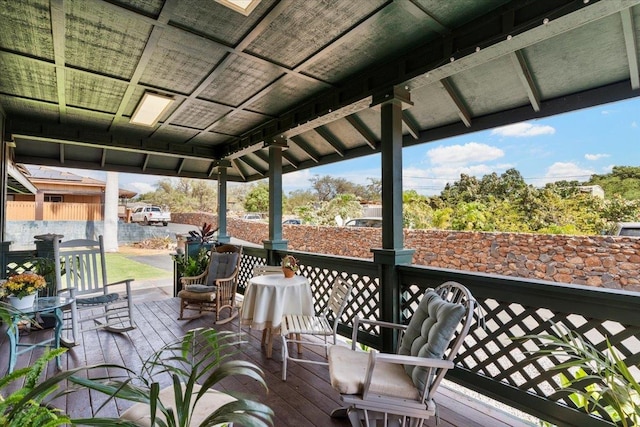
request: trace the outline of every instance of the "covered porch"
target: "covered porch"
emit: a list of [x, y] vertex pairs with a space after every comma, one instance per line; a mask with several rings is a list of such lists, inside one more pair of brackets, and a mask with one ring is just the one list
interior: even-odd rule
[[[631, 366], [639, 362], [640, 298], [634, 293], [411, 265], [413, 249], [404, 247], [402, 224], [402, 147], [640, 96], [638, 29], [640, 0], [469, 1], [331, 1], [261, 0], [242, 13], [225, 8], [224, 2], [172, 1], [156, 2], [45, 0], [7, 3], [0, 22], [0, 59], [5, 71], [0, 90], [0, 117], [3, 127], [0, 172], [3, 207], [7, 200], [7, 171], [11, 162], [217, 180], [219, 240], [230, 240], [226, 227], [227, 183], [269, 179], [269, 236], [261, 248], [247, 248], [243, 258], [240, 293], [255, 263], [275, 264], [288, 251], [282, 228], [282, 175], [374, 153], [380, 157], [383, 210], [382, 242], [371, 261], [294, 252], [311, 284], [318, 312], [331, 282], [338, 274], [351, 278], [358, 292], [346, 311], [345, 326], [355, 315], [399, 323], [409, 318], [425, 288], [455, 279], [469, 288], [483, 309], [485, 321], [474, 325], [449, 379], [559, 425], [602, 426], [602, 419], [585, 414], [562, 392], [555, 392], [550, 373], [529, 356], [513, 336], [550, 332], [550, 321], [567, 323], [603, 349], [607, 336]], [[168, 103], [145, 127], [134, 119], [142, 101], [155, 94]], [[362, 341], [377, 349], [388, 350], [394, 347], [394, 336], [364, 330]], [[185, 331], [167, 315], [162, 332], [174, 336]], [[317, 389], [328, 390], [320, 374], [292, 369], [292, 378], [317, 375]], [[313, 410], [324, 415], [338, 401], [335, 395], [326, 394], [326, 408]], [[452, 410], [451, 425], [473, 425], [454, 419], [468, 409], [458, 406]], [[16, 256], [7, 244], [1, 245], [3, 266]], [[0, 211], [0, 235], [4, 238], [6, 208]], [[292, 394], [291, 386], [275, 382], [273, 389]], [[257, 347], [248, 346], [247, 357], [259, 359]], [[316, 388], [299, 390], [307, 402]], [[169, 314], [175, 307], [167, 300], [161, 309]], [[283, 418], [293, 409], [285, 406]], [[139, 310], [153, 311], [141, 303]]]
[[[346, 418], [331, 418], [330, 413], [341, 405], [339, 394], [332, 389], [328, 381], [328, 369], [323, 366], [307, 364], [290, 364], [288, 379], [283, 383], [281, 376], [280, 341], [276, 341], [274, 357], [269, 360], [260, 344], [260, 331], [249, 331], [249, 336], [239, 349], [238, 358], [255, 364], [262, 369], [269, 389], [268, 394], [256, 382], [244, 379], [224, 381], [218, 389], [252, 394], [256, 399], [273, 409], [275, 426], [350, 426]], [[131, 366], [148, 357], [152, 351], [171, 341], [181, 338], [190, 328], [211, 327], [212, 317], [208, 316], [187, 322], [178, 320], [179, 300], [175, 298], [150, 300], [141, 293], [136, 296], [135, 315], [138, 328], [123, 335], [100, 331], [94, 331], [84, 334], [84, 343], [68, 351], [62, 360], [64, 369], [106, 362]], [[526, 427], [532, 424], [442, 386], [437, 399], [440, 405], [440, 427], [479, 427], [489, 425], [499, 427]], [[133, 403], [119, 400], [109, 404], [98, 411], [105, 399], [105, 395], [84, 390], [55, 401], [55, 405], [74, 417], [89, 417], [93, 415], [105, 417], [117, 417]], [[43, 352], [39, 349], [19, 356], [17, 368], [30, 365]], [[6, 336], [3, 332], [0, 336], [0, 366], [5, 367], [8, 362]], [[42, 335], [51, 334], [50, 330], [23, 336], [23, 340], [40, 339]], [[237, 331], [237, 320], [216, 328], [220, 330]], [[305, 351], [305, 357], [320, 360], [321, 356], [311, 351]], [[48, 373], [54, 373], [55, 363], [50, 363]], [[435, 426], [435, 420], [430, 420], [427, 426]]]

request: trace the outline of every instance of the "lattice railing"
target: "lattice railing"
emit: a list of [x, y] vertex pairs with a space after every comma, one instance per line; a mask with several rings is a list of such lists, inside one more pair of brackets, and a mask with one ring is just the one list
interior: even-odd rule
[[[584, 337], [600, 350], [606, 350], [608, 340], [629, 367], [636, 378], [640, 380], [640, 372], [637, 367], [640, 360], [640, 318], [636, 315], [640, 309], [640, 294], [550, 283], [539, 281], [527, 281], [503, 277], [416, 267], [400, 267], [402, 274], [402, 312], [407, 318], [411, 316], [425, 288], [434, 286], [447, 280], [456, 280], [470, 289], [484, 313], [484, 329], [476, 320], [458, 355], [456, 368], [451, 374], [452, 379], [485, 394], [493, 395], [499, 400], [554, 423], [587, 426], [604, 425], [602, 419], [588, 416], [569, 398], [570, 392], [563, 390], [559, 371], [550, 369], [563, 361], [553, 356], [537, 358], [533, 355], [539, 348], [535, 341], [516, 339], [525, 335], [554, 334], [553, 324], [560, 324]], [[574, 371], [564, 370], [562, 374], [574, 379]], [[606, 412], [600, 411], [601, 418], [610, 419]]]
[[[347, 306], [344, 312], [339, 329], [342, 335], [350, 337], [351, 331], [350, 326], [355, 316], [373, 319], [380, 319], [380, 300], [378, 291], [379, 283], [377, 276], [377, 267], [373, 262], [354, 258], [350, 259], [324, 255], [288, 251], [287, 254], [292, 254], [300, 261], [300, 269], [298, 273], [309, 279], [314, 301], [314, 308], [317, 314], [327, 306], [331, 286], [338, 276], [354, 284], [351, 301]], [[238, 292], [243, 293], [249, 280], [252, 276], [253, 265], [266, 265], [267, 250], [260, 248], [245, 247], [240, 270]], [[378, 329], [371, 328], [362, 332], [364, 344], [379, 346]], [[282, 256], [286, 253], [282, 252]]]

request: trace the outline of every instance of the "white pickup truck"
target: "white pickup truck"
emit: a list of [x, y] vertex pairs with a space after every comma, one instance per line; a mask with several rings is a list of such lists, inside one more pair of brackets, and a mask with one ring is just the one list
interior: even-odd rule
[[154, 223], [162, 223], [163, 226], [167, 226], [171, 220], [171, 216], [170, 212], [164, 210], [158, 206], [143, 206], [137, 208], [132, 212], [131, 217], [131, 222], [143, 223], [147, 225]]

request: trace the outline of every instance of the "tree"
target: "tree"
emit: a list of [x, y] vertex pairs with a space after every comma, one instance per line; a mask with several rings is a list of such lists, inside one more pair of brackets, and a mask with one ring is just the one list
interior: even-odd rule
[[628, 200], [640, 200], [640, 167], [626, 166], [614, 166], [609, 174], [598, 175], [594, 174], [584, 185], [598, 185], [602, 187], [605, 192], [605, 196], [607, 199], [617, 195]]
[[191, 212], [198, 211], [215, 213], [217, 209], [217, 190], [214, 184], [205, 180], [200, 180], [184, 178], [178, 180], [164, 179], [158, 182], [158, 187], [154, 192], [146, 193], [140, 196], [139, 200], [152, 204], [164, 206], [168, 206], [172, 212]]
[[318, 201], [317, 195], [307, 188], [306, 190], [295, 190], [288, 193], [286, 200], [285, 207], [285, 211], [291, 213], [296, 213], [298, 208], [312, 204]]
[[331, 200], [323, 204], [317, 212], [316, 221], [315, 223], [319, 225], [336, 225], [335, 219], [338, 215], [344, 219], [358, 217], [362, 215], [362, 208], [354, 194], [339, 194]]
[[406, 228], [416, 228], [420, 229], [429, 228], [432, 226], [432, 221], [433, 211], [429, 205], [428, 198], [419, 194], [414, 190], [403, 191], [403, 226]]
[[259, 183], [251, 188], [247, 194], [244, 203], [244, 207], [246, 211], [251, 212], [267, 212], [269, 208], [269, 186], [265, 183]]
[[356, 185], [343, 178], [336, 178], [326, 175], [322, 177], [316, 175], [308, 180], [312, 183], [312, 188], [316, 191], [318, 200], [325, 202], [327, 202], [333, 199], [339, 194], [355, 194], [354, 189]]

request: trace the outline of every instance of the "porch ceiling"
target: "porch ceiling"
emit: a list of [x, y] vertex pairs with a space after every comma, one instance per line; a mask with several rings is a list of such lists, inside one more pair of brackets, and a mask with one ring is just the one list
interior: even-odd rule
[[[380, 112], [370, 104], [387, 99], [391, 88], [409, 91], [413, 105], [403, 112], [404, 146], [417, 144], [533, 118], [541, 117], [640, 95], [639, 57], [640, 23], [640, 0], [446, 0], [364, 0], [262, 0], [248, 17], [213, 1], [193, 0], [140, 1], [132, 0], [34, 0], [26, 1], [3, 1], [0, 10], [0, 106], [7, 118], [5, 139], [15, 141], [14, 160], [23, 163], [214, 179], [219, 160], [230, 159], [229, 180], [250, 181], [267, 177], [268, 155], [264, 143], [284, 134], [290, 148], [284, 152], [283, 169], [285, 173], [379, 152], [381, 135]], [[153, 128], [128, 123], [145, 90], [172, 96], [176, 101]]]

